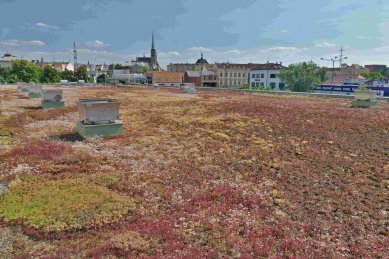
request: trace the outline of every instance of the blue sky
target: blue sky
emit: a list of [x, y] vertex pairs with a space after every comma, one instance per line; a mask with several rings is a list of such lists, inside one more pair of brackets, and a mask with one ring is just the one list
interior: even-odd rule
[[322, 64], [320, 57], [328, 58], [337, 55], [341, 45], [345, 48], [350, 63], [380, 63], [389, 64], [386, 59], [389, 48], [389, 1], [378, 0], [243, 0], [107, 0], [0, 0], [0, 53], [8, 52], [21, 57], [51, 60], [67, 60], [72, 57], [71, 48], [75, 40], [79, 48], [79, 61], [100, 63], [124, 62], [144, 53], [149, 54], [151, 31], [155, 32], [160, 64], [164, 66], [171, 62], [194, 62], [202, 51], [209, 61], [250, 62], [282, 61], [286, 64], [304, 60], [312, 60]]

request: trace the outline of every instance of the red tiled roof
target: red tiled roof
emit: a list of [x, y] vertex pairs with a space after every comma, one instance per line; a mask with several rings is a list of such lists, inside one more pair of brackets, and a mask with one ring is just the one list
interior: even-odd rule
[[152, 73], [154, 82], [159, 83], [182, 83], [184, 75], [184, 73], [182, 72], [154, 72]]

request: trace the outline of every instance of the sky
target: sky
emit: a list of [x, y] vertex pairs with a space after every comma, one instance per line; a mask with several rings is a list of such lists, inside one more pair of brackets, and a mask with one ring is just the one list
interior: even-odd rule
[[195, 62], [203, 52], [204, 57], [210, 62], [264, 63], [268, 61], [286, 64], [311, 60], [321, 65], [333, 65], [319, 59], [324, 58], [329, 59], [339, 55], [340, 48], [344, 47], [348, 63], [369, 64], [389, 64], [387, 60], [389, 49], [389, 1], [381, 0], [214, 0], [69, 0], [0, 0], [0, 54], [7, 52], [22, 58], [62, 61], [73, 60], [73, 42], [76, 42], [78, 49], [78, 59], [80, 63], [122, 63], [132, 60], [137, 56], [149, 55], [151, 44], [151, 35], [154, 31], [159, 63], [165, 68], [167, 64], [179, 62], [188, 63]]

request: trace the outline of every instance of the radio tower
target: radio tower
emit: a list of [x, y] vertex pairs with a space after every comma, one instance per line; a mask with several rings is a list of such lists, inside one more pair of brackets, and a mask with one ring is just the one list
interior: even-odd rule
[[74, 55], [74, 70], [76, 70], [77, 66], [77, 51], [76, 44], [74, 41], [74, 51], [73, 49]]

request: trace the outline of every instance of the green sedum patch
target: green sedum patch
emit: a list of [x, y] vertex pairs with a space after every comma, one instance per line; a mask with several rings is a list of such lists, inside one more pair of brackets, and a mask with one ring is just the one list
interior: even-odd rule
[[97, 185], [85, 179], [75, 179], [51, 180], [42, 175], [28, 175], [11, 183], [10, 187], [4, 195], [0, 196], [0, 216], [6, 222], [23, 221], [26, 225], [39, 230], [50, 232], [57, 232], [67, 230], [74, 230], [97, 226], [101, 226], [108, 223], [113, 223], [118, 221], [135, 208], [134, 204], [128, 197], [122, 196], [115, 192], [111, 191], [106, 187]]

